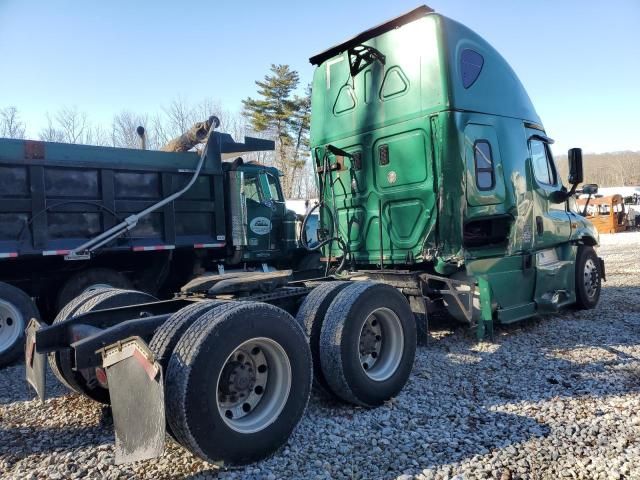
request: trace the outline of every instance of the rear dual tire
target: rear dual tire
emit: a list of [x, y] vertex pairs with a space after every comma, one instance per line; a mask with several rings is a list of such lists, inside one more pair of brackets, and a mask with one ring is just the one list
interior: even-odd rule
[[[92, 311], [126, 306], [157, 301], [155, 297], [139, 291], [104, 288], [96, 288], [96, 289], [84, 292], [65, 306], [55, 318], [53, 324], [62, 323], [72, 318]], [[95, 381], [89, 381], [83, 373], [72, 368], [72, 353], [70, 348], [59, 350], [48, 355], [48, 361], [54, 375], [60, 382], [72, 391], [79, 393], [99, 403], [109, 404], [109, 390]]]
[[205, 313], [190, 326], [178, 341], [171, 356], [165, 378], [166, 415], [172, 433], [179, 443], [193, 453], [210, 462], [223, 461], [229, 464], [245, 464], [262, 459], [276, 451], [289, 437], [304, 413], [310, 394], [312, 374], [312, 360], [304, 333], [294, 319], [286, 312], [272, 305], [253, 302], [235, 302], [216, 306]]
[[225, 302], [217, 300], [205, 300], [187, 306], [179, 310], [170, 316], [155, 332], [149, 344], [149, 347], [162, 367], [163, 371], [166, 372], [168, 367], [171, 356], [180, 339], [189, 327], [199, 318], [209, 311]]
[[377, 406], [397, 395], [407, 382], [413, 366], [416, 348], [416, 326], [414, 317], [406, 298], [395, 288], [385, 284], [366, 281], [353, 283], [339, 292], [331, 303], [324, 318], [320, 338], [320, 367], [331, 391], [345, 402], [367, 407]]
[[320, 284], [311, 291], [304, 300], [297, 313], [296, 320], [301, 326], [307, 335], [313, 361], [314, 369], [314, 385], [316, 389], [330, 396], [332, 392], [328, 384], [320, 364], [320, 339], [322, 327], [327, 310], [339, 292], [350, 285], [350, 282], [340, 281], [331, 281]]

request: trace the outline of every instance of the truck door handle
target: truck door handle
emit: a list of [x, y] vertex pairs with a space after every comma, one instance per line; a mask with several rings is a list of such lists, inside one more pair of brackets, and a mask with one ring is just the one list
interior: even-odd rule
[[536, 230], [538, 235], [542, 235], [544, 230], [543, 224], [543, 220], [541, 216], [536, 216]]

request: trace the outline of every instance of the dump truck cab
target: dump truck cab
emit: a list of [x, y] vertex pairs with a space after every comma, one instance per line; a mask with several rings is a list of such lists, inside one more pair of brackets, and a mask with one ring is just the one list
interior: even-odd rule
[[278, 264], [295, 260], [294, 252], [299, 251], [296, 234], [296, 214], [286, 208], [280, 181], [281, 173], [276, 168], [252, 163], [244, 163], [237, 167], [232, 163], [228, 172], [230, 188], [230, 203], [233, 213], [230, 218], [234, 246], [241, 247], [241, 262], [274, 262]]
[[[311, 143], [324, 201], [321, 211], [324, 238], [334, 238], [324, 246], [327, 259], [346, 259], [344, 265], [359, 269], [417, 270], [468, 281], [478, 287], [485, 281], [486, 316], [510, 321], [575, 302], [574, 265], [579, 245], [596, 246], [598, 235], [589, 222], [568, 208], [569, 194], [559, 175], [549, 146], [553, 143], [518, 77], [503, 57], [481, 37], [462, 24], [436, 13], [426, 6], [363, 33], [310, 59], [316, 67], [313, 81]], [[574, 149], [573, 178], [581, 177], [581, 153]], [[510, 285], [522, 285], [516, 292]]]
[[[295, 269], [304, 261], [314, 266], [296, 240], [296, 214], [285, 208], [278, 169], [242, 160], [242, 155], [273, 149], [274, 141], [250, 138], [237, 142], [228, 134], [214, 131], [205, 158], [193, 151], [155, 151], [0, 138], [0, 367], [19, 356], [26, 324], [32, 316], [49, 322], [71, 300], [83, 292], [101, 286], [136, 288], [150, 293], [169, 296], [198, 273], [238, 270]], [[184, 149], [192, 147], [179, 142], [182, 136], [174, 142]], [[199, 141], [206, 139], [207, 127]]]

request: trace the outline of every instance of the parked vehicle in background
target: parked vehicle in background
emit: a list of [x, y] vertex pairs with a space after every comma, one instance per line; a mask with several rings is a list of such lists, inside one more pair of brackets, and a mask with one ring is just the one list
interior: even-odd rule
[[[624, 207], [627, 218], [627, 224], [630, 229], [640, 228], [640, 186], [616, 186], [612, 187], [600, 187], [598, 190], [598, 194], [593, 197], [598, 198], [608, 196], [620, 195], [623, 199]], [[582, 194], [578, 197], [582, 200], [588, 199], [588, 194]]]
[[[313, 198], [311, 199], [290, 199], [286, 200], [286, 207], [298, 215], [298, 219], [299, 223], [297, 228], [298, 238], [305, 238], [308, 245], [315, 246], [318, 242], [319, 215], [318, 212], [312, 212], [307, 216], [307, 215], [318, 202], [318, 200]], [[304, 231], [303, 233], [302, 227], [305, 216], [307, 218]]]
[[[286, 209], [276, 169], [243, 162], [239, 156], [234, 162], [221, 162], [221, 155], [273, 149], [273, 141], [245, 138], [245, 143], [236, 143], [228, 134], [216, 133], [206, 162], [194, 180], [199, 157], [195, 152], [165, 152], [62, 144], [36, 141], [0, 139], [0, 367], [19, 357], [22, 350], [26, 325], [32, 317], [48, 322], [70, 301], [84, 292], [106, 287], [140, 290], [161, 297], [169, 296], [195, 275], [208, 271], [236, 269], [296, 268], [308, 253], [297, 242], [295, 213]], [[199, 125], [191, 142], [180, 136], [169, 144], [170, 149], [186, 149], [205, 138], [214, 119]], [[193, 184], [182, 194], [156, 210], [138, 218], [136, 214], [161, 202], [185, 188], [193, 179]], [[90, 247], [77, 249], [102, 233], [116, 228], [115, 234]]]
[[[479, 339], [491, 335], [494, 324], [506, 324], [568, 306], [583, 310], [597, 306], [605, 265], [594, 251], [599, 235], [591, 223], [568, 206], [583, 178], [581, 149], [569, 150], [569, 189], [563, 186], [549, 148], [550, 140], [524, 89], [509, 65], [487, 42], [466, 27], [423, 6], [310, 58], [315, 70], [312, 92], [311, 143], [320, 196], [306, 217], [320, 213], [317, 245], [303, 242], [310, 251], [321, 251], [333, 275], [311, 281], [296, 281], [283, 271], [210, 274], [193, 279], [170, 301], [155, 301], [144, 293], [110, 289], [82, 294], [66, 306], [51, 327], [31, 321], [26, 342], [27, 379], [43, 399], [45, 355], [58, 379], [72, 389], [98, 401], [111, 404], [116, 434], [116, 462], [133, 461], [162, 454], [166, 429], [184, 447], [204, 460], [241, 464], [264, 458], [284, 443], [303, 414], [312, 383], [343, 401], [364, 407], [378, 406], [401, 392], [413, 367], [418, 330], [426, 334], [428, 315], [441, 308], [476, 330]], [[240, 190], [230, 190], [230, 202], [238, 202]]]
[[621, 195], [613, 195], [609, 196], [604, 196], [591, 199], [582, 199], [578, 200], [578, 206], [582, 208], [586, 207], [586, 216], [596, 228], [599, 233], [617, 233], [626, 231], [629, 226], [628, 221], [628, 217], [625, 205]]

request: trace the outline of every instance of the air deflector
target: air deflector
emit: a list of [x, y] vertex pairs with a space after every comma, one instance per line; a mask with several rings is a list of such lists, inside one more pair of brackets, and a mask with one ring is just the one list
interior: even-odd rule
[[363, 32], [344, 42], [328, 49], [308, 59], [312, 65], [318, 65], [342, 52], [349, 50], [373, 38], [418, 19], [435, 11], [426, 5], [423, 5], [409, 12]]

